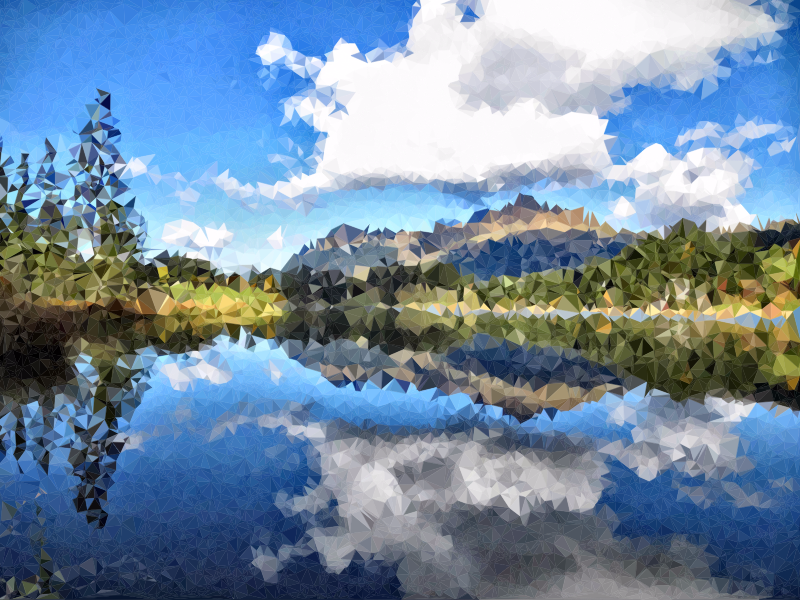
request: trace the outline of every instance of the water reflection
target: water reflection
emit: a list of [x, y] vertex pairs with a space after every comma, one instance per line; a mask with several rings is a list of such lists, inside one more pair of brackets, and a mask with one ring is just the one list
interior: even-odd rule
[[420, 390], [435, 388], [446, 394], [465, 393], [475, 402], [500, 406], [505, 413], [523, 422], [547, 408], [566, 410], [584, 402], [596, 401], [608, 392], [620, 393], [645, 382], [633, 377], [627, 376], [612, 363], [605, 365], [586, 359], [579, 350], [553, 347], [522, 346], [484, 334], [478, 334], [465, 342], [436, 351], [415, 351], [406, 347], [388, 355], [378, 347], [348, 340], [334, 340], [323, 346], [312, 342], [305, 346], [291, 340], [283, 340], [281, 346], [286, 353], [306, 367], [318, 371], [336, 385], [353, 384], [357, 390], [368, 382], [383, 388], [391, 381], [396, 381], [407, 388], [409, 384]]
[[[384, 389], [368, 381], [360, 388], [338, 386], [287, 356], [275, 342], [222, 337], [196, 351], [152, 357], [148, 390], [131, 420], [108, 497], [106, 528], [93, 531], [63, 500], [67, 482], [59, 482], [55, 463], [48, 477], [2, 475], [8, 491], [23, 506], [0, 522], [28, 535], [39, 522], [41, 548], [17, 549], [17, 574], [49, 569], [62, 596], [95, 597], [106, 591], [149, 597], [215, 594], [226, 597], [431, 597], [570, 596], [613, 597], [644, 595], [654, 587], [673, 597], [716, 597], [733, 592], [742, 597], [766, 595], [777, 589], [798, 590], [795, 522], [800, 514], [797, 479], [800, 423], [790, 411], [778, 417], [758, 405], [708, 397], [705, 403], [676, 403], [667, 395], [636, 390], [624, 395], [609, 394], [569, 411], [545, 412], [520, 424], [494, 407], [475, 405], [466, 394], [444, 395], [435, 388], [425, 391], [391, 382]], [[776, 557], [774, 544], [785, 549]]]
[[[615, 366], [587, 359], [578, 349], [526, 347], [483, 334], [447, 348], [389, 353], [358, 341], [301, 342], [283, 336], [268, 340], [240, 331], [205, 330], [141, 321], [128, 328], [136, 334], [115, 335], [112, 324], [99, 336], [84, 331], [48, 341], [7, 347], [3, 357], [2, 461], [1, 574], [8, 595], [84, 597], [106, 590], [149, 597], [434, 597], [563, 596], [596, 598], [600, 588], [615, 596], [675, 597], [762, 596], [800, 593], [797, 563], [800, 420], [779, 406], [708, 394], [679, 403]], [[521, 395], [515, 407], [508, 399], [512, 390]]]
[[[551, 346], [509, 342], [480, 332], [460, 341], [440, 329], [420, 335], [384, 321], [384, 327], [365, 328], [354, 341], [351, 329], [312, 328], [302, 316], [292, 315], [284, 321], [249, 329], [219, 324], [201, 326], [166, 317], [134, 319], [109, 312], [100, 317], [76, 312], [67, 319], [22, 325], [4, 321], [0, 375], [3, 396], [2, 425], [5, 452], [11, 452], [18, 461], [33, 460], [46, 474], [54, 452], [68, 451], [68, 461], [80, 482], [75, 491], [74, 505], [94, 527], [103, 527], [107, 517], [104, 507], [118, 456], [125, 444], [123, 432], [143, 397], [150, 368], [158, 354], [197, 351], [221, 334], [243, 337], [252, 346], [258, 338], [273, 338], [289, 357], [338, 386], [352, 384], [357, 391], [369, 382], [383, 388], [393, 381], [406, 391], [411, 385], [418, 390], [436, 389], [445, 395], [464, 393], [476, 403], [494, 405], [521, 422], [549, 409], [568, 410], [585, 402], [595, 402], [608, 393], [621, 395], [646, 383], [650, 389], [670, 388], [671, 380], [659, 380], [660, 373], [649, 370], [654, 360], [646, 354], [631, 354], [632, 360], [615, 362], [602, 354], [587, 333], [573, 335], [583, 344], [583, 349], [555, 345], [561, 338], [551, 332]], [[795, 405], [794, 391], [776, 387], [765, 399]], [[698, 391], [756, 399], [758, 394], [742, 394], [740, 389], [707, 389]], [[567, 326], [554, 322], [551, 328], [580, 328], [591, 321], [576, 316]], [[179, 379], [189, 374], [174, 374]]]
[[117, 459], [126, 442], [125, 432], [146, 389], [151, 367], [159, 355], [197, 349], [202, 341], [222, 331], [221, 327], [198, 330], [142, 319], [127, 319], [122, 315], [105, 311], [104, 316], [81, 314], [73, 321], [61, 319], [57, 328], [45, 320], [25, 321], [16, 327], [4, 321], [3, 353], [0, 359], [0, 391], [3, 395], [0, 413], [0, 456], [11, 454], [20, 464], [31, 460], [46, 476], [52, 465], [67, 465], [80, 482], [75, 486], [74, 506], [78, 513], [85, 513], [88, 522], [102, 529], [107, 519], [105, 506]]
[[556, 310], [546, 315], [533, 316], [528, 312], [507, 311], [501, 314], [488, 311], [469, 322], [439, 305], [433, 323], [423, 308], [396, 307], [385, 311], [373, 311], [370, 317], [346, 329], [353, 317], [346, 311], [298, 312], [276, 326], [276, 338], [288, 354], [336, 384], [362, 386], [367, 380], [381, 387], [393, 380], [423, 389], [433, 386], [446, 393], [466, 392], [475, 401], [499, 406], [507, 413], [522, 421], [548, 408], [561, 410], [645, 383], [649, 388], [666, 391], [675, 401], [702, 398], [709, 394], [800, 408], [797, 366], [800, 340], [797, 317], [771, 319], [751, 313], [737, 317], [710, 316], [697, 312], [685, 315], [647, 315], [641, 312], [610, 314]]

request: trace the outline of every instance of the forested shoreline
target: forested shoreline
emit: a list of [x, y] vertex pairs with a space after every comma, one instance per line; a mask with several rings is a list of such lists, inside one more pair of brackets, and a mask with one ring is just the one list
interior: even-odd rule
[[206, 261], [166, 252], [146, 259], [147, 230], [144, 218], [136, 210], [119, 145], [121, 136], [108, 93], [99, 90], [77, 144], [61, 154], [46, 139], [44, 156], [33, 165], [25, 153], [17, 164], [0, 153], [0, 269], [3, 351], [11, 381], [45, 369], [35, 356], [54, 352], [69, 363], [88, 350], [112, 383], [117, 359], [148, 344], [178, 352], [220, 333], [253, 335], [308, 344], [350, 340], [385, 353], [441, 351], [467, 343], [473, 336], [487, 334], [517, 345], [578, 349], [594, 361], [609, 362], [681, 398], [719, 388], [751, 393], [782, 388], [781, 397], [793, 397], [800, 371], [800, 340], [793, 314], [800, 305], [800, 263], [797, 259], [800, 225], [793, 221], [767, 224], [764, 229], [742, 226], [733, 231], [711, 231], [686, 220], [663, 232], [617, 231], [582, 211], [543, 206], [525, 194], [499, 211], [478, 211], [466, 224], [438, 224], [432, 232], [363, 231], [344, 225], [292, 257], [284, 267], [244, 276], [222, 272]]

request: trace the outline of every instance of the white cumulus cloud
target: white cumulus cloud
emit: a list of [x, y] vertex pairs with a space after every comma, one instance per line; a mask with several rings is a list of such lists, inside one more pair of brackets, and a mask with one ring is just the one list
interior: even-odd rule
[[185, 391], [189, 389], [194, 389], [196, 380], [205, 380], [217, 386], [229, 382], [233, 376], [221, 353], [217, 351], [211, 351], [203, 353], [195, 351], [188, 353], [188, 357], [185, 361], [178, 363], [168, 363], [159, 370], [169, 381], [172, 388], [176, 390]]
[[740, 115], [730, 130], [717, 123], [704, 121], [689, 129], [685, 129], [676, 139], [677, 155], [670, 154], [659, 143], [649, 146], [625, 166], [613, 166], [608, 175], [609, 182], [632, 183], [636, 188], [636, 199], [621, 197], [610, 205], [613, 221], [621, 222], [635, 216], [638, 220], [637, 226], [657, 228], [672, 224], [681, 218], [707, 222], [713, 227], [730, 227], [740, 223], [751, 223], [754, 217], [740, 204], [740, 198], [750, 185], [749, 177], [759, 166], [753, 158], [741, 150], [747, 143], [764, 138], [773, 140], [767, 149], [769, 156], [791, 151], [796, 140], [794, 128], [781, 122], [773, 123], [757, 118], [747, 120]]
[[770, 123], [758, 118], [747, 120], [740, 115], [736, 120], [735, 125], [730, 131], [726, 131], [720, 124], [711, 122], [701, 122], [694, 128], [686, 130], [679, 135], [675, 143], [678, 148], [691, 143], [689, 149], [693, 150], [707, 145], [740, 149], [748, 142], [767, 137], [775, 139], [781, 144], [790, 144], [795, 131], [794, 127], [781, 123]]
[[634, 184], [636, 188], [634, 200], [621, 199], [613, 207], [613, 217], [620, 220], [636, 215], [639, 227], [656, 228], [673, 224], [681, 218], [707, 222], [711, 228], [730, 227], [742, 222], [749, 223], [755, 218], [741, 205], [738, 198], [749, 184], [749, 176], [757, 166], [753, 159], [740, 151], [729, 153], [718, 148], [698, 148], [687, 153], [684, 157], [674, 156], [659, 144], [653, 144], [644, 150], [626, 165], [614, 166], [609, 173], [608, 180]]
[[315, 152], [316, 171], [273, 184], [243, 185], [226, 174], [215, 181], [229, 196], [253, 207], [260, 202], [309, 211], [321, 192], [396, 185], [430, 185], [445, 192], [488, 193], [533, 185], [546, 190], [567, 186], [590, 187], [601, 183], [612, 166], [602, 114], [626, 107], [624, 89], [638, 84], [682, 90], [715, 89], [717, 78], [727, 76], [730, 68], [720, 66], [722, 49], [739, 56], [776, 42], [785, 23], [757, 6], [735, 0], [679, 0], [675, 2], [619, 0], [566, 0], [554, 3], [499, 0], [468, 5], [477, 18], [465, 18], [465, 4], [443, 0], [424, 0], [415, 14], [405, 48], [377, 49], [365, 55], [355, 45], [340, 41], [323, 62], [294, 51], [286, 37], [273, 32], [256, 50], [264, 65], [262, 76], [273, 79], [282, 67], [309, 79], [312, 87], [284, 102], [286, 120], [303, 119], [324, 135]]
[[137, 157], [128, 161], [120, 177], [129, 177], [134, 178], [148, 173], [149, 169], [149, 165], [155, 155], [148, 155], [150, 156]]
[[208, 249], [222, 249], [233, 241], [234, 234], [223, 224], [220, 228], [202, 227], [188, 220], [179, 220], [165, 224], [161, 239], [165, 243], [199, 250]]

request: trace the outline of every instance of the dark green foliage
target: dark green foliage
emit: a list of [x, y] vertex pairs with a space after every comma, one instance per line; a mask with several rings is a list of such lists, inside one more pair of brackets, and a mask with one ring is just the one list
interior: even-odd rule
[[163, 252], [146, 262], [143, 267], [147, 272], [148, 281], [164, 283], [168, 285], [175, 282], [188, 282], [195, 286], [204, 285], [209, 288], [214, 284], [218, 275], [217, 271], [209, 261], [200, 259], [190, 258], [177, 254], [171, 254], [167, 252]]
[[129, 188], [124, 178], [126, 164], [116, 146], [120, 138], [117, 121], [111, 114], [109, 94], [99, 90], [96, 102], [87, 106], [90, 118], [79, 134], [80, 140], [64, 157], [45, 139], [45, 155], [37, 162], [38, 168], [29, 162], [29, 155], [23, 154], [14, 174], [10, 173], [11, 159], [0, 160], [0, 250], [3, 259], [2, 274], [5, 295], [29, 295], [28, 302], [39, 298], [96, 303], [136, 299], [137, 279], [141, 276], [141, 257], [146, 234], [144, 221], [134, 209], [135, 199], [128, 199]]

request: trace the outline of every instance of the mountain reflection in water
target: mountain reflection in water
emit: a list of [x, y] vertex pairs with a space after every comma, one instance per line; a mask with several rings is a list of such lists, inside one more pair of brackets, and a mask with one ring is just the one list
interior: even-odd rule
[[653, 597], [795, 594], [800, 590], [800, 578], [794, 570], [800, 499], [796, 470], [800, 424], [795, 413], [720, 392], [678, 402], [617, 366], [586, 359], [580, 349], [521, 345], [479, 334], [455, 345], [390, 353], [357, 341], [333, 340], [322, 344], [285, 337], [265, 341], [242, 330], [196, 330], [171, 324], [140, 321], [120, 336], [110, 324], [102, 336], [79, 332], [56, 338], [32, 334], [25, 343], [8, 341], [3, 357], [2, 461], [2, 576], [9, 596], [85, 597], [106, 590], [142, 597], [259, 597], [544, 596], [595, 594], [598, 580], [617, 596], [640, 592]]

